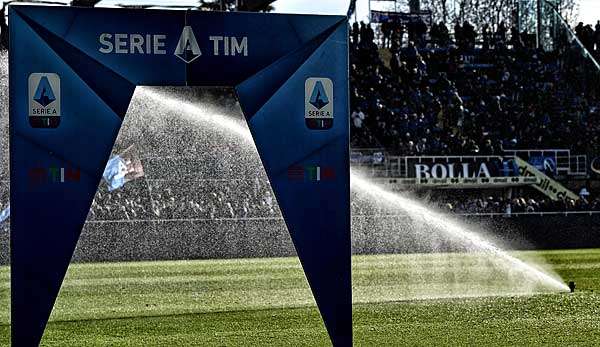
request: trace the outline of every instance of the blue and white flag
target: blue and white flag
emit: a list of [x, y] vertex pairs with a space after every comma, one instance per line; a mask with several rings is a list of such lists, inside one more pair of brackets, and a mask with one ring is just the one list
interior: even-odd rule
[[134, 148], [131, 146], [120, 154], [113, 157], [108, 162], [104, 172], [103, 177], [108, 186], [108, 190], [111, 191], [121, 188], [125, 183], [144, 176], [144, 173], [141, 161]]
[[0, 223], [2, 223], [10, 217], [10, 205], [9, 204], [4, 210], [0, 212]]

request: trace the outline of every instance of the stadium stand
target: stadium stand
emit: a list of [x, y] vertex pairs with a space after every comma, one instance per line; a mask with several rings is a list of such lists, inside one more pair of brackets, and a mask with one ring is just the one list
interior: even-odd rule
[[[597, 153], [600, 145], [598, 131], [600, 116], [596, 79], [586, 77], [587, 65], [580, 55], [567, 47], [548, 52], [525, 46], [520, 39], [511, 38], [507, 42], [505, 33], [497, 33], [493, 42], [488, 34], [483, 33], [484, 40], [480, 47], [475, 48], [475, 38], [472, 25], [464, 23], [467, 39], [450, 42], [443, 22], [430, 31], [431, 43], [420, 47], [411, 41], [405, 44], [393, 41], [390, 45], [389, 61], [384, 61], [381, 47], [376, 44], [373, 29], [363, 24], [352, 27], [351, 66], [352, 144], [356, 147], [385, 147], [391, 154], [410, 155], [425, 155], [498, 154], [507, 149], [552, 148], [565, 148], [580, 153]], [[391, 40], [400, 40], [399, 36], [392, 35]]]
[[[351, 122], [353, 151], [360, 153], [360, 148], [379, 150], [382, 156], [454, 156], [515, 155], [531, 150], [558, 149], [570, 154], [563, 161], [572, 161], [571, 152], [592, 160], [600, 150], [600, 103], [598, 92], [599, 81], [597, 70], [578, 44], [564, 31], [558, 32], [553, 50], [537, 49], [532, 36], [500, 23], [494, 31], [487, 24], [479, 25], [480, 31], [476, 32], [475, 25], [467, 22], [454, 26], [453, 34], [443, 21], [428, 28], [420, 21], [415, 25], [400, 25], [384, 23], [377, 27], [355, 22], [351, 28]], [[586, 193], [577, 200], [567, 198], [562, 201], [553, 201], [528, 189], [497, 190], [472, 193], [461, 191], [428, 194], [433, 203], [444, 210], [459, 213], [505, 213], [598, 210], [598, 187], [589, 180], [573, 180], [571, 169], [559, 180], [577, 192], [584, 188]], [[584, 47], [596, 58], [600, 57], [600, 20], [595, 30], [580, 23], [574, 30]], [[595, 177], [583, 163], [578, 171], [588, 178]]]

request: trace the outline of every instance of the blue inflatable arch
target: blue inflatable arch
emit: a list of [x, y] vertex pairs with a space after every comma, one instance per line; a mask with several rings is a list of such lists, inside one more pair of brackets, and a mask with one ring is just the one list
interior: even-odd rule
[[39, 344], [110, 153], [136, 86], [233, 86], [235, 90], [333, 345], [352, 345], [350, 256], [348, 74], [347, 21], [345, 17], [184, 11], [107, 9], [90, 9], [63, 7], [10, 6], [10, 164], [11, 186], [11, 330], [13, 346], [34, 346]]

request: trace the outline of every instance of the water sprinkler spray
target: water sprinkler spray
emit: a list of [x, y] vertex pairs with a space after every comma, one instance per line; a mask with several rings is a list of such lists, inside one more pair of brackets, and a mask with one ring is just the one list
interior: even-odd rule
[[[353, 189], [366, 193], [385, 204], [389, 208], [397, 209], [400, 213], [413, 216], [418, 220], [424, 221], [428, 226], [443, 233], [443, 235], [473, 250], [485, 252], [493, 257], [507, 271], [525, 274], [534, 285], [537, 281], [547, 289], [558, 290], [565, 292], [569, 290], [567, 283], [560, 281], [530, 265], [512, 256], [483, 237], [459, 224], [449, 220], [446, 216], [436, 212], [411, 199], [393, 193], [380, 187], [368, 179], [362, 178], [358, 173], [351, 171], [351, 181]], [[207, 123], [225, 131], [229, 134], [238, 136], [250, 146], [255, 146], [248, 128], [243, 126], [242, 122], [234, 120], [211, 110], [210, 108], [195, 104], [167, 94], [148, 87], [137, 87], [134, 98], [149, 99], [165, 108], [178, 111], [182, 116], [195, 122]]]

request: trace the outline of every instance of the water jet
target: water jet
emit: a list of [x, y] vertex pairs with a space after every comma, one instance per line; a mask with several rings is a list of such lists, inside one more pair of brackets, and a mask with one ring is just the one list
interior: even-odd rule
[[[471, 278], [452, 279], [447, 272], [434, 273], [431, 269], [414, 268], [412, 283], [430, 281], [442, 283], [434, 290], [423, 287], [419, 290], [402, 291], [397, 289], [380, 296], [380, 300], [401, 300], [413, 298], [427, 298], [461, 296], [528, 294], [538, 292], [569, 291], [568, 287], [554, 274], [538, 265], [521, 260], [496, 245], [476, 230], [401, 193], [392, 193], [372, 182], [357, 170], [351, 170], [351, 180], [353, 215], [352, 233], [354, 253], [377, 253], [382, 250], [396, 249], [402, 243], [404, 253], [424, 252], [436, 254], [436, 262], [442, 262], [449, 271], [458, 273], [469, 267], [460, 261], [454, 252], [445, 254], [443, 245], [470, 255], [471, 266], [479, 270], [473, 270]], [[225, 136], [232, 136], [242, 140], [235, 147], [250, 161], [260, 162], [248, 128], [241, 119], [241, 114], [234, 115], [206, 104], [190, 102], [172, 92], [165, 92], [155, 88], [141, 87], [136, 90], [132, 103], [137, 109], [141, 106], [137, 104], [151, 101], [153, 106], [145, 105], [145, 107], [161, 108], [165, 112], [179, 112], [180, 117], [198, 125], [216, 127], [224, 131]], [[355, 288], [355, 301], [367, 300], [369, 294]], [[470, 284], [457, 284], [463, 280]], [[135, 112], [127, 116], [137, 117]], [[265, 174], [260, 169], [259, 177]]]

